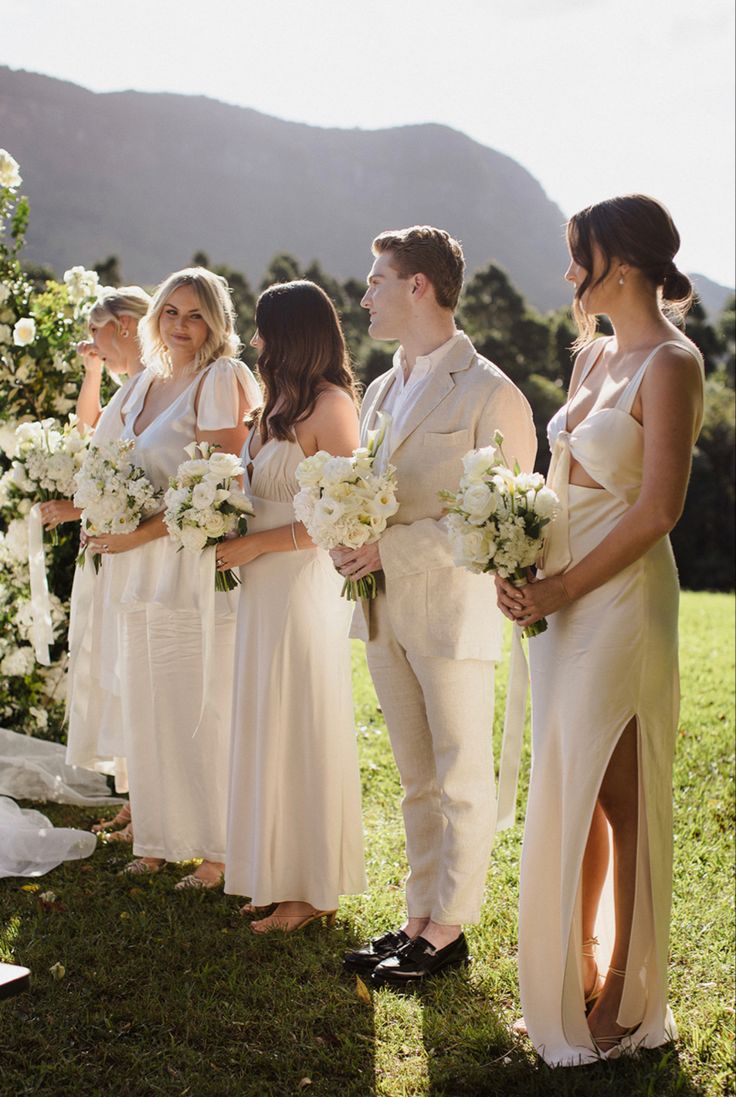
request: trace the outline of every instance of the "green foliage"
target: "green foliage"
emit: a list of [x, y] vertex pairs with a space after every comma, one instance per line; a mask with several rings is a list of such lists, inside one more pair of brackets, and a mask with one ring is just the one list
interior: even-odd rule
[[[97, 282], [95, 276], [70, 272], [67, 286], [51, 280], [37, 284], [22, 267], [19, 257], [28, 220], [28, 201], [7, 187], [0, 187], [0, 472], [9, 468], [15, 444], [14, 428], [20, 422], [58, 417], [64, 421], [75, 405], [82, 375], [74, 347], [86, 332], [85, 313]], [[31, 502], [14, 491], [8, 476], [0, 480], [0, 723], [8, 728], [58, 739], [62, 733], [68, 602], [77, 547], [77, 531], [65, 525], [59, 528], [58, 545], [45, 545], [55, 640], [51, 650], [52, 665], [47, 669], [36, 664], [31, 643], [30, 590], [28, 567], [27, 518]], [[17, 335], [17, 323], [25, 321], [26, 335]]]

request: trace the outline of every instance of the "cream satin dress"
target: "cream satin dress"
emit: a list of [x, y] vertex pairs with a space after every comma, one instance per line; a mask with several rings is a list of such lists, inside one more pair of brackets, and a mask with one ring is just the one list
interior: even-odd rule
[[[131, 808], [135, 824], [134, 855], [178, 861], [200, 858], [223, 862], [225, 850], [233, 649], [238, 591], [215, 593], [215, 547], [200, 552], [179, 551], [167, 535], [137, 548], [106, 558], [105, 598], [116, 624], [115, 642], [107, 649], [114, 662], [103, 669], [120, 698], [124, 753], [127, 761]], [[135, 439], [135, 458], [155, 487], [165, 489], [180, 464], [189, 458], [184, 448], [195, 439], [195, 432], [235, 428], [240, 388], [252, 406], [260, 400], [260, 392], [251, 372], [242, 362], [221, 358], [193, 376], [191, 384], [151, 423], [136, 434], [136, 427], [153, 375], [146, 373], [122, 408], [124, 426], [120, 437]], [[199, 389], [198, 411], [194, 408]]]
[[[105, 613], [104, 576], [109, 560], [100, 557], [100, 570], [96, 573], [91, 558], [75, 570], [70, 602], [69, 651], [66, 716], [68, 725], [66, 763], [113, 776], [117, 792], [128, 791], [127, 768], [123, 755], [121, 714], [118, 690], [103, 681], [103, 666], [114, 666], [114, 656], [109, 650], [102, 659], [103, 649], [114, 642], [116, 631], [110, 624], [109, 614]], [[94, 430], [92, 445], [99, 445], [119, 439], [123, 428], [122, 408], [143, 375], [142, 371], [126, 380], [104, 408]]]
[[[349, 631], [353, 605], [340, 597], [342, 581], [325, 550], [315, 548], [264, 554], [239, 569], [242, 583], [237, 628], [225, 892], [249, 897], [257, 906], [288, 900], [308, 902], [321, 911], [336, 909], [340, 895], [365, 891], [359, 772], [352, 700]], [[247, 442], [242, 461], [251, 471], [248, 486], [256, 516], [249, 520], [249, 534], [294, 522], [293, 497], [299, 489], [294, 470], [305, 456], [296, 441], [269, 440], [251, 461]]]
[[[577, 1065], [598, 1059], [586, 1022], [581, 954], [581, 871], [583, 855], [600, 784], [616, 744], [630, 720], [636, 717], [638, 740], [638, 838], [636, 891], [631, 940], [618, 1022], [622, 1027], [639, 1026], [625, 1044], [654, 1048], [676, 1037], [676, 1027], [667, 1003], [667, 959], [672, 886], [672, 768], [679, 707], [678, 650], [678, 578], [669, 539], [664, 537], [640, 558], [597, 589], [550, 616], [548, 632], [529, 641], [532, 683], [533, 753], [521, 869], [519, 937], [519, 972], [523, 1014], [533, 1044], [549, 1065]], [[544, 575], [558, 574], [577, 563], [604, 539], [638, 498], [642, 481], [644, 430], [630, 412], [645, 371], [662, 344], [646, 358], [615, 406], [595, 410], [570, 432], [566, 429], [567, 403], [551, 420], [548, 430], [552, 456], [548, 481], [563, 501], [563, 514], [551, 527], [543, 564]], [[598, 964], [604, 974], [609, 964], [614, 932], [612, 860], [595, 931], [600, 941]], [[591, 488], [568, 483], [571, 455], [602, 488]], [[606, 341], [599, 340], [579, 382], [591, 371]]]

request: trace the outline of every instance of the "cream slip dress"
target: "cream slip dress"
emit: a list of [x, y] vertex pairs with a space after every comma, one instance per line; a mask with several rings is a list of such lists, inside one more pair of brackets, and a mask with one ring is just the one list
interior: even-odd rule
[[[91, 557], [75, 569], [70, 606], [66, 717], [68, 725], [66, 763], [113, 776], [118, 793], [128, 789], [127, 768], [123, 754], [119, 690], [107, 688], [103, 682], [103, 666], [114, 665], [114, 656], [108, 651], [103, 661], [102, 649], [113, 643], [116, 632], [105, 609], [105, 572], [110, 560], [100, 556], [100, 569], [96, 573]], [[123, 428], [122, 408], [143, 375], [141, 371], [125, 381], [104, 408], [94, 429], [91, 445], [97, 446], [119, 439]]]
[[[340, 597], [342, 581], [325, 549], [311, 548], [263, 554], [239, 569], [242, 584], [237, 626], [225, 892], [249, 897], [258, 906], [289, 900], [306, 902], [321, 910], [336, 909], [340, 895], [365, 891], [359, 771], [352, 701], [349, 632], [353, 604]], [[251, 461], [248, 438], [242, 458], [248, 472], [246, 483], [256, 514], [249, 522], [249, 534], [293, 523], [293, 498], [299, 488], [294, 471], [305, 455], [296, 441], [270, 439]]]
[[[519, 976], [523, 1014], [533, 1045], [550, 1066], [593, 1062], [599, 1057], [589, 1032], [584, 1007], [581, 917], [581, 871], [583, 855], [599, 788], [615, 746], [631, 718], [636, 717], [638, 744], [638, 834], [636, 888], [631, 938], [618, 1023], [639, 1028], [623, 1042], [629, 1047], [656, 1047], [676, 1037], [676, 1027], [667, 1003], [667, 958], [672, 886], [672, 767], [679, 707], [678, 652], [678, 578], [669, 538], [663, 537], [647, 553], [596, 589], [550, 616], [548, 631], [529, 642], [532, 689], [532, 766], [521, 866], [519, 933]], [[648, 365], [661, 347], [672, 344], [697, 353], [684, 342], [670, 341], [653, 348], [614, 406], [595, 409], [571, 431], [567, 431], [567, 402], [552, 419], [547, 430], [553, 454], [548, 481], [563, 503], [563, 514], [551, 527], [542, 565], [544, 575], [560, 574], [592, 551], [619, 522], [638, 497], [642, 482], [644, 430], [630, 412]], [[599, 937], [598, 964], [604, 974], [609, 964], [614, 932], [612, 857], [594, 932]], [[568, 483], [571, 455], [601, 487], [591, 488]], [[606, 340], [595, 344], [581, 378], [581, 385], [598, 359]]]
[[[135, 838], [134, 855], [178, 861], [200, 858], [223, 862], [225, 845], [233, 648], [238, 591], [215, 593], [215, 546], [198, 553], [178, 549], [167, 535], [128, 551], [105, 558], [105, 603], [116, 623], [115, 641], [106, 650], [115, 663], [102, 668], [109, 685], [118, 690]], [[184, 448], [195, 439], [195, 432], [235, 428], [240, 388], [252, 406], [260, 401], [260, 391], [249, 369], [241, 362], [223, 357], [192, 376], [192, 383], [159, 415], [137, 434], [135, 429], [154, 375], [146, 373], [122, 408], [124, 422], [121, 437], [135, 440], [134, 458], [156, 488], [166, 489], [171, 476], [188, 457]]]

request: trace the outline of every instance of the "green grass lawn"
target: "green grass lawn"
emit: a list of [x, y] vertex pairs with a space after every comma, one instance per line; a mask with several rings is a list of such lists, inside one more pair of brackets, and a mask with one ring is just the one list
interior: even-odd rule
[[[400, 997], [385, 989], [363, 1001], [353, 979], [340, 973], [342, 950], [381, 928], [395, 925], [403, 910], [404, 859], [398, 785], [386, 733], [359, 646], [354, 651], [356, 716], [361, 753], [370, 893], [343, 902], [335, 930], [314, 925], [296, 936], [257, 938], [237, 913], [238, 901], [221, 893], [174, 893], [178, 868], [135, 884], [116, 875], [130, 854], [125, 848], [102, 844], [91, 859], [60, 867], [27, 890], [29, 880], [0, 880], [0, 959], [29, 965], [34, 976], [31, 992], [0, 1004], [0, 1094], [90, 1097], [164, 1095], [274, 1097], [305, 1093], [327, 1097], [467, 1097], [529, 1095], [688, 1097], [733, 1093], [733, 599], [727, 595], [684, 594], [681, 606], [683, 701], [675, 779], [675, 874], [671, 956], [671, 1001], [681, 1034], [678, 1045], [628, 1061], [554, 1072], [538, 1062], [527, 1043], [510, 1037], [507, 1026], [520, 1014], [516, 978], [516, 915], [521, 826], [500, 835], [493, 854], [482, 923], [468, 932], [474, 962], [467, 974], [447, 976], [418, 996]], [[55, 824], [86, 826], [93, 820], [85, 809], [49, 805], [45, 810]], [[56, 908], [45, 909], [38, 896], [51, 888], [59, 899]], [[498, 701], [495, 731], [499, 739], [503, 705]], [[522, 793], [528, 776], [528, 746], [522, 770]], [[49, 969], [63, 964], [65, 976], [56, 979]]]

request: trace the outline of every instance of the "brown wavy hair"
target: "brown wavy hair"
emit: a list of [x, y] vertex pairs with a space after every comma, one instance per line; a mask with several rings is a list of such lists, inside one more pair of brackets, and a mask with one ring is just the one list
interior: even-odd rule
[[462, 288], [465, 266], [461, 244], [446, 231], [429, 226], [413, 226], [405, 229], [384, 231], [375, 238], [372, 245], [373, 254], [378, 255], [387, 252], [391, 254], [390, 262], [403, 280], [417, 273], [423, 273], [433, 286], [438, 306], [455, 311]]
[[257, 330], [264, 344], [258, 359], [257, 367], [265, 392], [264, 407], [255, 411], [250, 422], [258, 425], [263, 444], [270, 438], [294, 440], [294, 425], [310, 416], [320, 393], [329, 383], [347, 392], [357, 406], [356, 385], [344, 336], [334, 304], [323, 290], [312, 281], [298, 280], [269, 286], [260, 296], [256, 306], [255, 319]]
[[[661, 202], [647, 195], [632, 194], [609, 199], [588, 207], [573, 215], [567, 225], [567, 241], [571, 256], [586, 272], [586, 277], [576, 289], [572, 307], [579, 334], [574, 346], [576, 350], [585, 345], [596, 334], [597, 318], [584, 310], [581, 301], [584, 293], [607, 278], [614, 260], [625, 263], [640, 270], [658, 290], [666, 314], [681, 324], [693, 301], [694, 293], [690, 279], [675, 266], [674, 258], [680, 247], [680, 237], [669, 212]], [[597, 279], [593, 279], [595, 245], [603, 257], [603, 267]]]

